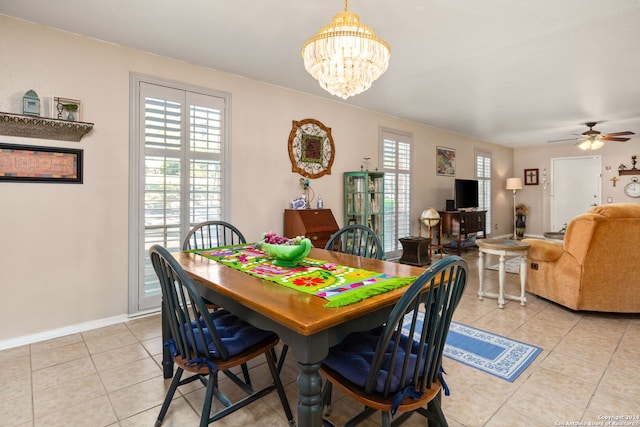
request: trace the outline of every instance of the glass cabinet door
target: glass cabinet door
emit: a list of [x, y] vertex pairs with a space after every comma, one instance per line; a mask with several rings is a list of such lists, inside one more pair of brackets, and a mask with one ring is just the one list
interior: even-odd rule
[[354, 224], [359, 224], [367, 226], [375, 232], [383, 243], [384, 229], [384, 173], [376, 172], [360, 171], [362, 172], [345, 172], [344, 179], [345, 225]]
[[347, 190], [345, 194], [347, 208], [346, 213], [347, 217], [345, 221], [345, 225], [352, 224], [363, 224], [365, 220], [365, 206], [366, 202], [365, 181], [366, 176], [348, 176], [346, 179], [346, 184]]

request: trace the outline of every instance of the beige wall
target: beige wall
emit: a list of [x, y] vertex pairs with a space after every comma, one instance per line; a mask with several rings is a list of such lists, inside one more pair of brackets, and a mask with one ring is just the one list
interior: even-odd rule
[[480, 148], [492, 152], [497, 175], [495, 189], [497, 234], [508, 233], [511, 226], [510, 199], [505, 197], [504, 178], [512, 174], [513, 150], [388, 116], [235, 76], [36, 25], [0, 15], [0, 111], [19, 113], [22, 109], [22, 95], [31, 88], [37, 92], [47, 109], [50, 97], [57, 96], [83, 100], [83, 121], [96, 123], [94, 129], [78, 143], [0, 136], [2, 142], [77, 148], [84, 149], [84, 185], [0, 182], [0, 228], [0, 283], [4, 308], [0, 312], [0, 344], [10, 340], [126, 315], [128, 308], [127, 260], [129, 169], [129, 79], [132, 72], [231, 93], [231, 219], [251, 241], [267, 230], [282, 231], [282, 213], [291, 198], [299, 194], [299, 175], [292, 173], [287, 150], [287, 140], [293, 120], [316, 118], [331, 128], [337, 151], [331, 174], [311, 182], [315, 192], [323, 195], [325, 206], [333, 210], [338, 222], [342, 224], [342, 172], [359, 169], [363, 157], [372, 157], [371, 165], [378, 164], [377, 139], [380, 126], [413, 134], [415, 143], [412, 212], [415, 218], [426, 207], [444, 208], [445, 199], [452, 197], [452, 178], [435, 176], [435, 146], [456, 148], [458, 177], [473, 178], [473, 149]]
[[[631, 181], [632, 176], [621, 176], [615, 187], [610, 179], [618, 176], [617, 168], [621, 164], [625, 164], [627, 168], [631, 168], [631, 156], [639, 154], [640, 148], [635, 139], [625, 142], [607, 142], [602, 149], [594, 151], [583, 151], [571, 142], [563, 144], [550, 144], [516, 149], [514, 155], [514, 167], [515, 175], [524, 179], [524, 169], [539, 169], [540, 186], [526, 186], [517, 192], [517, 203], [524, 203], [530, 208], [527, 220], [526, 235], [540, 236], [547, 231], [559, 231], [550, 229], [551, 180], [545, 190], [542, 184], [543, 170], [547, 168], [547, 179], [550, 179], [551, 162], [552, 158], [575, 157], [594, 155], [600, 156], [602, 161], [602, 204], [607, 203], [607, 198], [611, 197], [613, 203], [638, 203], [638, 199], [630, 198], [624, 194], [624, 186]], [[584, 172], [577, 170], [575, 172], [578, 176]], [[610, 166], [611, 170], [607, 170], [606, 166]]]

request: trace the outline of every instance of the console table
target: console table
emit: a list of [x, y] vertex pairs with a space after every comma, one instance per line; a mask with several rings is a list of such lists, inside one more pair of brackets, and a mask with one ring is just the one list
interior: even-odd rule
[[[468, 234], [482, 233], [482, 237], [486, 238], [485, 224], [486, 222], [486, 211], [439, 211], [441, 225], [439, 239], [439, 243], [445, 248], [457, 250], [457, 255], [461, 255], [461, 250], [466, 247], [475, 247], [475, 244], [470, 244], [463, 242], [468, 239]], [[456, 239], [449, 242], [443, 242], [442, 240], [445, 235], [448, 238], [455, 235]]]

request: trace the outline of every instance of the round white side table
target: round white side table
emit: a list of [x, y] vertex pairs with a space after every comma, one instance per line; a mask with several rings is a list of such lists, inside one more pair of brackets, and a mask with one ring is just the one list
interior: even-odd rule
[[[527, 253], [530, 245], [517, 240], [503, 239], [478, 239], [476, 242], [479, 248], [479, 287], [478, 296], [481, 301], [485, 297], [498, 299], [498, 307], [503, 309], [506, 299], [520, 301], [521, 307], [526, 305], [525, 289], [526, 277], [526, 263]], [[505, 256], [515, 256], [520, 257], [520, 272], [521, 292], [520, 296], [509, 295], [504, 293], [505, 269]], [[484, 254], [499, 255], [499, 293], [488, 293], [483, 290], [484, 262]]]

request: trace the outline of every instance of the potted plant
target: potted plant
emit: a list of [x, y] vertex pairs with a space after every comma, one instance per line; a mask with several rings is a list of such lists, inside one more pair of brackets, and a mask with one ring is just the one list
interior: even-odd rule
[[63, 104], [63, 106], [64, 110], [68, 112], [67, 119], [67, 120], [71, 121], [75, 121], [75, 117], [74, 113], [78, 111], [79, 106], [76, 104]]

